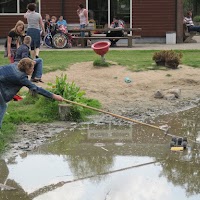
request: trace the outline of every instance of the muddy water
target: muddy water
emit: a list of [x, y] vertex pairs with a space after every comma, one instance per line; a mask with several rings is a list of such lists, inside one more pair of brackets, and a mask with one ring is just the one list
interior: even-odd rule
[[[171, 152], [169, 146], [171, 138], [167, 136], [165, 137], [162, 131], [139, 125], [121, 126], [114, 126], [110, 124], [102, 125], [83, 125], [77, 128], [62, 132], [43, 145], [34, 152], [28, 153], [24, 153], [12, 159], [0, 161], [0, 183], [16, 188], [16, 190], [7, 191], [7, 190], [0, 191], [0, 199], [16, 200], [20, 199], [24, 200], [28, 199], [41, 200], [149, 200], [171, 200], [184, 199], [195, 200], [200, 199], [200, 162], [199, 145], [191, 142], [188, 145], [187, 151], [179, 152]], [[190, 139], [200, 141], [200, 108], [196, 108], [186, 111], [149, 120], [147, 122], [158, 126], [166, 124], [171, 125], [170, 132], [175, 135], [186, 136]]]

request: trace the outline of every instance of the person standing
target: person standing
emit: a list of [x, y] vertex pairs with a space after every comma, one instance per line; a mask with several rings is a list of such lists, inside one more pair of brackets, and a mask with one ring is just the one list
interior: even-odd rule
[[27, 7], [28, 10], [27, 11], [24, 16], [27, 20], [28, 24], [27, 35], [31, 37], [32, 38], [31, 47], [31, 57], [34, 59], [39, 57], [40, 45], [40, 33], [41, 29], [44, 35], [45, 31], [44, 26], [41, 15], [35, 11], [36, 9], [36, 4], [34, 3], [29, 3]]
[[51, 19], [49, 14], [45, 14], [45, 19], [43, 19], [44, 29], [45, 27], [45, 32], [47, 32], [47, 27], [49, 26]]
[[[78, 8], [77, 13], [79, 17], [80, 23], [80, 29], [81, 29], [85, 28], [88, 24], [88, 13], [87, 9], [84, 8], [83, 4], [79, 4]], [[80, 32], [81, 37], [84, 37], [85, 36], [85, 32]]]
[[0, 128], [1, 130], [3, 118], [5, 114], [7, 107], [7, 103], [13, 99], [13, 98], [23, 86], [27, 87], [30, 91], [35, 92], [44, 96], [48, 98], [50, 98], [54, 99], [58, 101], [63, 101], [64, 99], [62, 96], [54, 94], [42, 88], [37, 86], [31, 82], [28, 78], [29, 77], [27, 76], [32, 74], [34, 70], [34, 62], [32, 59], [28, 58], [23, 58], [23, 59], [18, 62], [20, 63], [15, 63], [7, 65], [0, 67]]
[[16, 23], [16, 24], [14, 28], [10, 30], [10, 32], [8, 34], [7, 39], [4, 46], [5, 48], [5, 55], [3, 56], [8, 57], [8, 58], [11, 64], [12, 62], [13, 64], [17, 48], [19, 47], [20, 43], [22, 40], [22, 39], [25, 35], [24, 26], [24, 22], [20, 20]]

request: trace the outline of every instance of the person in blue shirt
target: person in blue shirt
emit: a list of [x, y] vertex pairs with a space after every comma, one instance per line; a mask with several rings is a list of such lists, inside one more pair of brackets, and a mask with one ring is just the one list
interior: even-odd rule
[[27, 87], [31, 91], [42, 95], [48, 98], [50, 98], [54, 99], [58, 101], [63, 101], [64, 99], [62, 96], [54, 94], [42, 88], [37, 86], [31, 82], [28, 78], [29, 77], [27, 76], [32, 74], [34, 70], [34, 66], [35, 62], [32, 59], [28, 58], [24, 58], [19, 61], [19, 63], [16, 62], [8, 65], [2, 66], [0, 68], [0, 129], [1, 129], [3, 118], [5, 114], [7, 107], [7, 103], [13, 99], [13, 98], [23, 86]]
[[[29, 49], [31, 44], [31, 40], [32, 40], [30, 36], [25, 36], [23, 43], [17, 50], [16, 53], [14, 60], [15, 62], [19, 62], [21, 59], [26, 58], [31, 58], [30, 55], [30, 51]], [[37, 59], [34, 59], [35, 64], [34, 68], [34, 72], [32, 73], [31, 80], [33, 82], [44, 82], [41, 80], [43, 68], [43, 59], [39, 58], [35, 58]]]
[[66, 28], [67, 28], [67, 24], [66, 20], [63, 19], [63, 16], [59, 16], [59, 20], [57, 22], [58, 27], [62, 25]]

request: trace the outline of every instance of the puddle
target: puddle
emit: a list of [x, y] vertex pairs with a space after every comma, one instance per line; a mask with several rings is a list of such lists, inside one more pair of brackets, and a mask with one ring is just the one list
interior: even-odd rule
[[[199, 152], [199, 145], [190, 142], [187, 150], [180, 152], [171, 152], [169, 146], [171, 138], [164, 135], [162, 131], [145, 126], [138, 125], [122, 126], [118, 126], [109, 124], [105, 125], [86, 125], [81, 126], [76, 129], [66, 130], [55, 136], [47, 143], [39, 147], [36, 151], [28, 153], [24, 153], [10, 160], [0, 160], [0, 183], [16, 188], [16, 190], [9, 191], [5, 190], [0, 190], [0, 200], [7, 199], [12, 200], [25, 199], [44, 200], [118, 200], [124, 199], [129, 200], [140, 200], [144, 199], [153, 200], [175, 200], [179, 199], [184, 200], [196, 200], [200, 198], [200, 174], [199, 165], [200, 161]], [[194, 108], [187, 111], [159, 117], [153, 120], [146, 121], [156, 126], [167, 124], [170, 126], [170, 133], [182, 136], [186, 136], [192, 140], [200, 140], [200, 108]]]

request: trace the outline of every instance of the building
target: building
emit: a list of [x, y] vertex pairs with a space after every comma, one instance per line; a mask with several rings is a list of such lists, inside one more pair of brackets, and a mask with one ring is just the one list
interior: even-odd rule
[[38, 11], [43, 16], [48, 13], [48, 14], [58, 16], [62, 14], [68, 23], [78, 23], [79, 21], [78, 17], [76, 13], [77, 8], [80, 3], [84, 4], [89, 11], [89, 17], [94, 19], [96, 21], [97, 27], [101, 28], [105, 26], [111, 22], [113, 17], [117, 16], [125, 21], [127, 27], [142, 28], [142, 38], [153, 39], [165, 39], [166, 35], [166, 32], [176, 32], [177, 40], [178, 43], [182, 42], [183, 34], [182, 20], [183, 18], [183, 0], [114, 0], [48, 0], [2, 0], [0, 3], [0, 38], [6, 37], [6, 36], [9, 31], [15, 24], [19, 20], [23, 20], [26, 24], [26, 21], [23, 17], [24, 12], [26, 12], [26, 5], [31, 2], [36, 2], [38, 6]]

